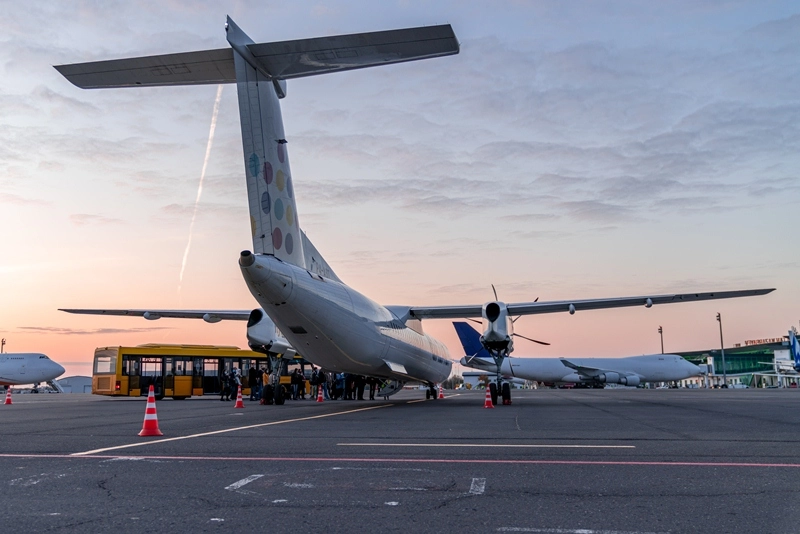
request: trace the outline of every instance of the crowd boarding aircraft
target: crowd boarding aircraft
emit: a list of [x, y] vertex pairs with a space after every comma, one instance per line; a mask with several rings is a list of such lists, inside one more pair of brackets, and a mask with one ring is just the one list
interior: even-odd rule
[[384, 378], [398, 384], [413, 380], [427, 384], [434, 399], [437, 385], [450, 375], [452, 363], [445, 345], [422, 331], [421, 320], [482, 317], [487, 327], [481, 340], [500, 363], [510, 347], [510, 315], [581, 311], [585, 310], [761, 295], [772, 289], [550, 302], [507, 304], [498, 301], [466, 306], [382, 306], [343, 283], [301, 230], [279, 100], [287, 96], [287, 80], [296, 78], [457, 54], [460, 46], [450, 25], [433, 26], [257, 44], [228, 17], [225, 27], [229, 48], [55, 66], [72, 84], [85, 89], [235, 83], [237, 87], [253, 248], [239, 253], [239, 265], [246, 283], [261, 308], [251, 311], [112, 310], [65, 310], [75, 312], [143, 316], [152, 320], [161, 317], [200, 317], [210, 322], [227, 319], [248, 321], [248, 332], [274, 334], [259, 340], [280, 370], [284, 361], [270, 348], [279, 343], [278, 329], [287, 342], [308, 360], [330, 370]]
[[62, 366], [52, 360], [48, 356], [38, 353], [0, 353], [0, 385], [5, 386], [27, 384], [33, 384], [37, 385], [42, 382], [50, 382], [63, 374], [65, 370]]
[[[616, 358], [543, 358], [509, 357], [502, 362], [501, 372], [504, 376], [539, 382], [558, 384], [583, 384], [593, 386], [600, 386], [606, 384], [615, 384], [634, 386], [648, 382], [667, 382], [681, 380], [703, 374], [701, 368], [678, 355], [672, 354], [654, 354]], [[495, 365], [492, 356], [484, 349], [480, 339], [480, 334], [466, 322], [452, 322], [455, 328], [465, 352], [465, 356], [460, 361], [461, 365], [494, 373]]]

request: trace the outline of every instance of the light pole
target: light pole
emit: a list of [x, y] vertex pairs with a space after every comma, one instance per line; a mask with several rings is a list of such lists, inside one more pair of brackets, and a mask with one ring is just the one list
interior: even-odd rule
[[6, 339], [4, 338], [3, 337], [1, 341], [0, 339], [0, 353], [1, 355], [4, 351], [4, 346], [6, 343]]
[[721, 351], [723, 372], [723, 387], [728, 388], [727, 384], [726, 363], [725, 358], [723, 336], [722, 327], [721, 314], [717, 312], [716, 319], [719, 323], [720, 333]]
[[661, 353], [664, 354], [663, 332], [662, 326], [659, 326], [658, 329], [658, 333], [660, 334], [661, 344]]

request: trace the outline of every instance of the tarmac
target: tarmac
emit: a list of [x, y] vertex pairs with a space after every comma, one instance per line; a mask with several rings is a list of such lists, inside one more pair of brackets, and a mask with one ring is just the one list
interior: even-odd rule
[[0, 518], [17, 532], [37, 531], [204, 532], [294, 531], [303, 532], [523, 532], [593, 534], [675, 532], [799, 532], [800, 432], [800, 390], [673, 390], [514, 390], [512, 405], [485, 409], [483, 391], [446, 391], [446, 399], [425, 401], [425, 391], [403, 391], [385, 401], [289, 401], [283, 406], [261, 406], [246, 399], [244, 410], [214, 397], [157, 401], [158, 423], [164, 437], [139, 438], [147, 398], [110, 398], [83, 394], [13, 395], [13, 404], [0, 406], [2, 437], [0, 441]]

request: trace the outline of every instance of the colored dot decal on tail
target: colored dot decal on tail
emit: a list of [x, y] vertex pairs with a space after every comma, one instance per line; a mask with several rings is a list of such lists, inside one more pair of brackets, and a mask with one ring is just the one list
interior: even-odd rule
[[280, 228], [275, 228], [272, 234], [272, 238], [273, 246], [275, 250], [279, 250], [282, 245], [282, 233]]
[[[287, 204], [285, 212], [286, 212], [286, 221], [289, 226], [292, 226], [294, 223], [294, 218], [293, 209], [291, 204]], [[287, 240], [289, 236], [287, 234]]]
[[248, 158], [248, 169], [250, 173], [254, 177], [258, 175], [260, 168], [260, 160], [258, 156], [254, 153]]
[[293, 238], [291, 233], [287, 233], [285, 240], [285, 249], [287, 253], [291, 255], [293, 251]]
[[276, 174], [276, 184], [279, 191], [283, 191], [286, 184], [285, 183], [285, 176], [283, 172], [284, 171], [278, 170]]
[[264, 162], [263, 168], [264, 174], [264, 178], [266, 182], [268, 185], [272, 183], [273, 179], [273, 170], [272, 165], [268, 162]]
[[282, 201], [279, 197], [275, 202], [274, 213], [277, 220], [282, 220], [284, 215], [284, 206]]
[[285, 159], [285, 143], [278, 143], [277, 150], [278, 158], [281, 163], [283, 163]]
[[291, 177], [287, 175], [286, 180], [286, 185], [287, 191], [289, 198], [293, 198], [293, 189]]
[[261, 200], [261, 207], [262, 211], [266, 214], [270, 214], [271, 205], [271, 201], [270, 196], [268, 192], [264, 192], [262, 195]]

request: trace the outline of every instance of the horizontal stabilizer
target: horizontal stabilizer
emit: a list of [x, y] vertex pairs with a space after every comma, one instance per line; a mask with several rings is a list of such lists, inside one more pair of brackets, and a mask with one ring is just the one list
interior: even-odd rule
[[61, 74], [77, 87], [85, 89], [151, 86], [165, 86], [232, 83], [236, 81], [232, 48], [219, 49], [93, 62], [61, 65], [55, 67]]
[[[458, 54], [459, 45], [450, 25], [433, 26], [266, 43], [246, 44], [249, 59], [267, 79], [282, 80], [355, 69]], [[83, 89], [235, 83], [236, 78], [232, 48], [219, 49], [64, 65], [54, 67], [73, 84]]]

